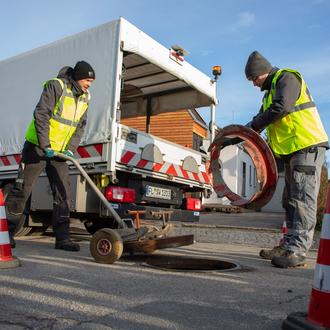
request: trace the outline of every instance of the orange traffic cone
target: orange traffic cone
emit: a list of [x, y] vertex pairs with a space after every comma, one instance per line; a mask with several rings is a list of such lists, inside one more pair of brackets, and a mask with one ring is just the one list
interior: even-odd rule
[[313, 285], [309, 307], [308, 320], [324, 327], [330, 327], [330, 188], [328, 190], [326, 210], [323, 219], [316, 267], [315, 268]]
[[0, 269], [9, 268], [14, 268], [20, 266], [20, 262], [17, 258], [12, 256], [9, 236], [6, 215], [4, 199], [3, 194], [1, 188], [0, 191]]
[[282, 329], [326, 329], [330, 328], [330, 248], [330, 187], [328, 190], [326, 210], [323, 218], [321, 234], [316, 265], [314, 273], [314, 280], [311, 295], [308, 314], [299, 312], [290, 314], [282, 324]]

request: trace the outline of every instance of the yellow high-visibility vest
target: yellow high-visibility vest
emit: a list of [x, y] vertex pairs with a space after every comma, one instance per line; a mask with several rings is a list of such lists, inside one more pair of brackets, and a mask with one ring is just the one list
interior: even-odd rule
[[[62, 94], [55, 106], [49, 122], [49, 135], [50, 145], [53, 150], [60, 152], [66, 150], [67, 145], [77, 128], [77, 125], [87, 109], [90, 99], [90, 95], [88, 91], [80, 96], [76, 102], [72, 91], [61, 79], [55, 78], [51, 80], [56, 80], [62, 85]], [[35, 127], [35, 119], [33, 119], [28, 128], [26, 134], [26, 140], [36, 145], [39, 145], [38, 139]], [[45, 84], [49, 82], [48, 80]]]
[[327, 142], [328, 138], [321, 121], [315, 104], [304, 80], [299, 72], [291, 69], [281, 69], [276, 72], [271, 83], [271, 89], [265, 93], [263, 100], [263, 111], [267, 111], [270, 106], [271, 105], [276, 92], [276, 85], [279, 75], [283, 72], [290, 72], [296, 75], [299, 79], [301, 83], [301, 87], [300, 94], [294, 106], [294, 111], [288, 114], [279, 120], [267, 126], [266, 130], [270, 146], [276, 155], [286, 155], [322, 142]]

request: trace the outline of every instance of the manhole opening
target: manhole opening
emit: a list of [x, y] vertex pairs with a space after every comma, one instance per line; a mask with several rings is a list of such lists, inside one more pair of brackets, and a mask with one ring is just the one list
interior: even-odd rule
[[187, 271], [227, 271], [232, 270], [239, 269], [239, 265], [232, 262], [214, 259], [200, 258], [196, 258], [177, 256], [160, 256], [158, 257], [148, 258], [145, 260], [145, 264], [152, 267], [159, 268], [164, 270]]

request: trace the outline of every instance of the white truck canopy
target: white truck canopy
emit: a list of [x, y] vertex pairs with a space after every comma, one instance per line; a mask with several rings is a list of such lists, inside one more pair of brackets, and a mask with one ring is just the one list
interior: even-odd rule
[[210, 78], [186, 62], [179, 63], [170, 58], [170, 51], [121, 17], [120, 19], [74, 35], [0, 62], [0, 74], [2, 81], [2, 87], [0, 91], [0, 155], [20, 154], [25, 138], [25, 133], [42, 90], [43, 82], [57, 76], [59, 70], [65, 66], [74, 66], [77, 61], [84, 60], [92, 65], [96, 73], [96, 79], [90, 90], [92, 97], [89, 108], [87, 125], [82, 144], [86, 145], [108, 141], [111, 135], [111, 120], [116, 117], [117, 110], [121, 110], [121, 117], [130, 117], [146, 114], [147, 104], [152, 110], [152, 114], [173, 111], [185, 108], [196, 108], [216, 104], [216, 96], [215, 87]]

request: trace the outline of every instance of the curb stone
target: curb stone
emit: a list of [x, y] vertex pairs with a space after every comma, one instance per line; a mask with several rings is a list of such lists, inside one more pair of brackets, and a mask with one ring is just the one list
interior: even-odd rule
[[[250, 227], [239, 227], [215, 225], [207, 225], [180, 223], [182, 224], [173, 223], [173, 228], [171, 232], [171, 236], [184, 235], [193, 234], [196, 242], [207, 243], [237, 244], [248, 245], [270, 248], [278, 245], [282, 236], [281, 231], [277, 229]], [[315, 233], [313, 244], [311, 250], [318, 250], [319, 240], [319, 233]]]

